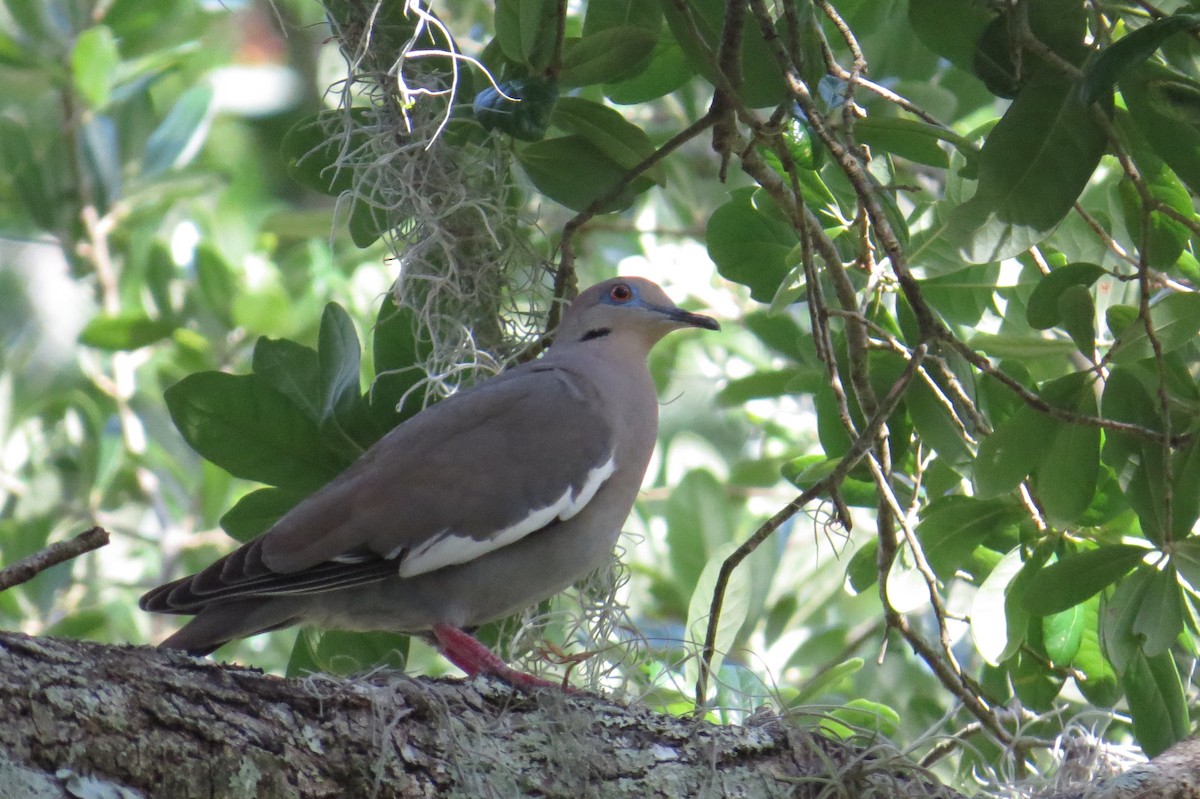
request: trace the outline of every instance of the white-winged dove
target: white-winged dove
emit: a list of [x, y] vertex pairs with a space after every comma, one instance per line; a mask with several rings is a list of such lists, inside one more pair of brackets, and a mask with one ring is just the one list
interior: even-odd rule
[[651, 348], [668, 332], [688, 326], [719, 330], [716, 320], [679, 309], [654, 282], [633, 277], [608, 280], [585, 290], [567, 309], [548, 353], [437, 403], [394, 428], [335, 479], [290, 510], [268, 531], [196, 574], [161, 586], [143, 595], [139, 606], [148, 611], [196, 616], [160, 645], [203, 656], [230, 640], [296, 624], [354, 630], [389, 630], [431, 636], [445, 656], [470, 675], [484, 672], [526, 685], [543, 683], [511, 669], [464, 630], [512, 614], [556, 594], [607, 561], [636, 498], [656, 440], [658, 416], [656, 391], [645, 360]]

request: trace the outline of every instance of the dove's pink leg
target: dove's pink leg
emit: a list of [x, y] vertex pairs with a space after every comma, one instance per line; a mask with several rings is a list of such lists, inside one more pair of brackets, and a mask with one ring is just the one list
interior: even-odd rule
[[449, 660], [469, 676], [484, 674], [497, 677], [515, 686], [526, 689], [545, 688], [562, 688], [558, 684], [513, 669], [506, 665], [503, 660], [475, 638], [464, 631], [449, 625], [440, 624], [433, 627], [432, 632], [436, 640], [439, 651]]

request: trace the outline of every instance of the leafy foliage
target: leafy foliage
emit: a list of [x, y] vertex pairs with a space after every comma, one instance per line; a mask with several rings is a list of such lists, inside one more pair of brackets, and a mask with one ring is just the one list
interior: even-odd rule
[[[516, 308], [542, 319], [550, 291], [621, 269], [645, 271], [738, 319], [719, 339], [664, 342], [651, 361], [664, 396], [661, 457], [631, 523], [645, 541], [629, 550], [631, 615], [648, 642], [633, 658], [592, 657], [656, 706], [738, 720], [763, 702], [838, 704], [820, 726], [828, 735], [954, 733], [977, 721], [990, 743], [961, 753], [963, 773], [992, 766], [1017, 735], [1054, 738], [1059, 714], [1115, 708], [1106, 736], [1160, 752], [1191, 729], [1200, 573], [1200, 299], [1200, 138], [1195, 12], [1148, 17], [1125, 7], [1060, 0], [999, 4], [937, 0], [792, 4], [590, 0], [559, 15], [558, 2], [469, 3], [419, 24], [401, 5], [339, 2], [311, 3], [281, 3], [290, 38], [281, 39], [257, 10], [116, 1], [91, 17], [67, 2], [8, 2], [0, 35], [0, 251], [0, 551], [8, 562], [95, 518], [122, 534], [122, 553], [46, 574], [0, 597], [0, 618], [11, 625], [119, 641], [146, 639], [150, 623], [130, 611], [137, 588], [206, 564], [228, 542], [184, 533], [221, 527], [240, 541], [255, 536], [419, 406], [438, 336], [424, 316], [381, 295], [403, 264], [490, 263], [489, 247], [558, 253], [553, 280], [531, 277], [533, 302], [509, 284], [462, 281], [460, 294], [483, 294], [484, 316], [458, 320], [498, 360]], [[276, 669], [349, 671], [378, 662], [436, 669], [429, 652], [399, 636], [309, 633], [238, 646], [230, 653]], [[313, 52], [367, 66], [326, 104], [314, 74], [290, 74], [303, 88], [290, 100], [245, 114], [230, 106], [221, 70], [252, 44], [276, 53], [277, 66], [311, 63]], [[427, 185], [396, 202], [396, 162], [421, 163], [427, 152], [498, 192], [493, 206], [449, 202]], [[568, 651], [628, 645], [621, 634], [544, 621], [534, 635]], [[541, 223], [503, 229], [485, 209], [538, 209]], [[850, 530], [853, 554], [836, 560], [823, 541]], [[428, 142], [393, 121], [441, 119]], [[720, 278], [684, 281], [706, 252]], [[861, 649], [884, 638], [892, 642], [882, 665]]]

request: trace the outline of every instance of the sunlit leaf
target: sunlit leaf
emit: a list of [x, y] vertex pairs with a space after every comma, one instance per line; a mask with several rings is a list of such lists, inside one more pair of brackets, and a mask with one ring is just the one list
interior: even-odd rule
[[[711, 669], [716, 672], [725, 657], [731, 653], [731, 648], [747, 616], [752, 590], [748, 570], [738, 568], [731, 575], [727, 586], [720, 618], [717, 627]], [[690, 642], [703, 643], [709, 622], [712, 597], [722, 563], [738, 546], [738, 542], [730, 541], [712, 551], [697, 582], [689, 603], [686, 627]]]
[[75, 88], [92, 109], [102, 109], [109, 101], [116, 78], [120, 57], [116, 40], [109, 28], [103, 25], [88, 28], [77, 36], [70, 56]]
[[1008, 594], [1014, 582], [1026, 566], [1022, 550], [1018, 547], [1006, 554], [983, 582], [976, 594], [971, 606], [970, 621], [972, 638], [978, 651], [989, 664], [998, 665], [1009, 658], [1019, 647], [1023, 639], [1028, 616], [1020, 611], [1018, 603], [1011, 604], [1018, 613], [1009, 613]]

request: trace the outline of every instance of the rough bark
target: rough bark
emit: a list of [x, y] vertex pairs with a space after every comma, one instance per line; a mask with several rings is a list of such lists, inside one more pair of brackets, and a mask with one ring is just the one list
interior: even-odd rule
[[252, 797], [584, 797], [956, 797], [886, 747], [857, 748], [797, 729], [767, 712], [747, 727], [721, 726], [658, 714], [596, 696], [547, 690], [526, 695], [498, 682], [415, 679], [388, 673], [350, 681], [332, 678], [282, 679], [246, 669], [153, 650], [0, 633], [0, 795], [6, 799], [94, 796], [191, 798]]
[[[1135, 766], [1122, 774], [1083, 783], [1045, 796], [1044, 799], [1200, 799], [1200, 739], [1192, 737], [1178, 743], [1149, 762]], [[1065, 762], [1063, 768], [1070, 768], [1070, 762]]]

